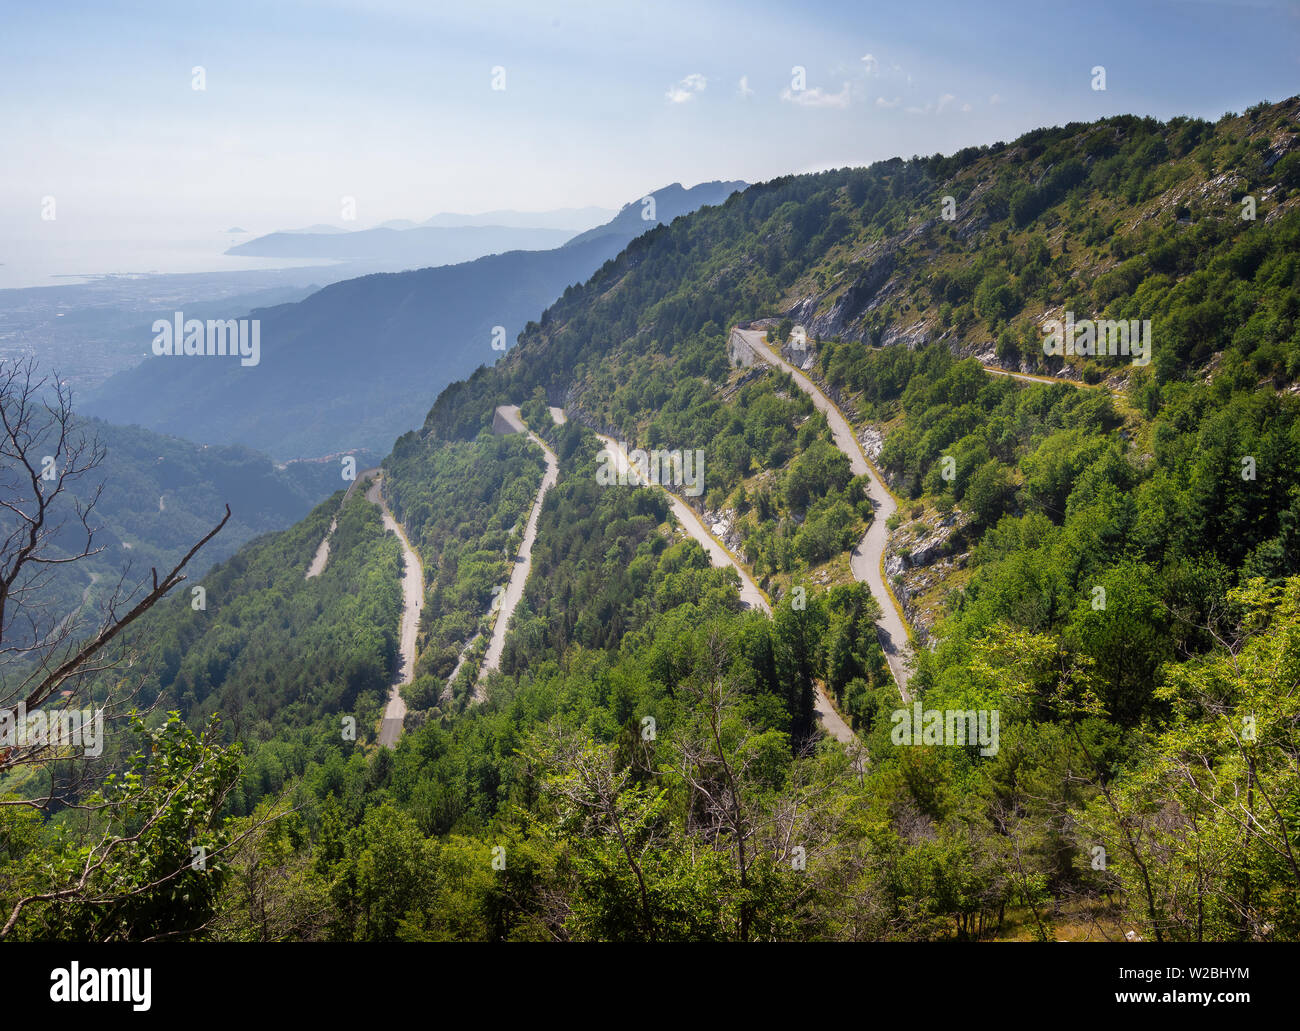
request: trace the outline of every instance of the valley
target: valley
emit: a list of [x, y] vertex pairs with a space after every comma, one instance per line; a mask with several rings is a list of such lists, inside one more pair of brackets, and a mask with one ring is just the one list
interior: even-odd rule
[[[250, 310], [205, 306], [225, 319], [251, 318], [261, 326], [259, 364], [183, 362], [148, 354], [156, 314], [172, 318], [172, 308], [152, 314], [131, 314], [138, 341], [136, 353], [147, 355], [98, 385], [84, 410], [109, 421], [142, 423], [146, 428], [206, 443], [240, 444], [261, 450], [282, 461], [353, 451], [384, 455], [395, 438], [419, 425], [431, 402], [447, 386], [500, 359], [534, 318], [574, 283], [583, 281], [648, 228], [704, 206], [720, 204], [744, 183], [714, 181], [683, 189], [679, 183], [651, 193], [657, 216], [644, 220], [640, 200], [631, 202], [606, 224], [556, 244], [556, 230], [536, 231], [539, 249], [514, 248], [493, 254], [491, 241], [519, 235], [519, 231], [447, 228], [379, 232], [381, 237], [405, 237], [410, 233], [469, 234], [475, 254], [448, 254], [449, 263], [355, 276], [327, 285], [292, 303], [271, 303]], [[320, 234], [317, 243], [335, 245], [358, 234]]]

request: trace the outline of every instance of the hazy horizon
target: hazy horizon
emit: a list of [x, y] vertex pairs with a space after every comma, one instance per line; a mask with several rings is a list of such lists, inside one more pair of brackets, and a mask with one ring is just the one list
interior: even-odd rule
[[[929, 5], [813, 3], [796, 14], [765, 4], [632, 6], [499, 4], [435, 12], [402, 0], [261, 6], [237, 0], [199, 13], [159, 4], [70, 4], [64, 10], [13, 10], [0, 49], [0, 126], [12, 159], [0, 172], [0, 237], [10, 243], [0, 261], [19, 262], [24, 241], [196, 241], [238, 225], [253, 235], [321, 223], [357, 229], [444, 212], [602, 207], [613, 209], [664, 185], [731, 178], [756, 183], [778, 176], [1008, 140], [1040, 126], [1118, 114], [1206, 117], [1295, 94], [1300, 21], [1295, 5], [1272, 0], [1179, 0], [1091, 6], [1075, 13], [1025, 2], [1002, 5], [971, 25], [959, 21], [966, 6], [949, 0]], [[1093, 67], [1109, 69], [1105, 91], [1093, 89]]]

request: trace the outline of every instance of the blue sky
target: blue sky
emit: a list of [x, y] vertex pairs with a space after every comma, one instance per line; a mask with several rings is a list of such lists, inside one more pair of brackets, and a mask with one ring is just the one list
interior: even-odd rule
[[[773, 176], [1007, 139], [1034, 127], [1122, 112], [1209, 117], [1300, 92], [1300, 3], [1289, 0], [1128, 0], [1124, 2], [835, 2], [463, 3], [453, 5], [392, 0], [29, 4], [25, 9], [5, 0], [5, 32], [0, 38], [0, 233], [38, 226], [40, 198], [56, 196], [61, 227], [81, 226], [88, 235], [154, 234], [240, 225], [257, 232], [318, 222], [340, 223], [341, 197], [356, 197], [358, 226], [446, 211], [598, 205], [616, 207], [668, 182]], [[1107, 91], [1090, 88], [1094, 65], [1106, 67]], [[205, 69], [206, 90], [190, 88], [195, 65]], [[804, 90], [791, 89], [795, 65], [807, 69]], [[495, 66], [505, 67], [505, 90], [490, 88]]]

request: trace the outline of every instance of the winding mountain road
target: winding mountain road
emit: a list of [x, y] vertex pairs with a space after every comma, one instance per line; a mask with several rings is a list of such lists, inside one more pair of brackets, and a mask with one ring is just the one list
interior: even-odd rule
[[[327, 565], [330, 552], [330, 540], [337, 527], [337, 514], [331, 521], [326, 533], [316, 551], [305, 575], [305, 579], [313, 578], [322, 574]], [[340, 503], [340, 509], [351, 495], [357, 484], [363, 482], [366, 478], [379, 472], [378, 468], [364, 471], [349, 484]], [[284, 468], [282, 465], [276, 468]]]
[[1123, 391], [1114, 389], [1102, 384], [1093, 384], [1067, 378], [1023, 373], [1009, 370], [994, 365], [982, 364], [982, 368], [989, 374], [1004, 376], [1028, 383], [1035, 383], [1051, 385], [1060, 383], [1072, 386], [1078, 389], [1086, 389], [1103, 390], [1118, 398], [1125, 397]]
[[[705, 549], [713, 565], [720, 568], [730, 565], [737, 570], [741, 580], [740, 596], [745, 607], [758, 609], [771, 614], [770, 604], [751, 577], [734, 557], [707, 529], [698, 515], [680, 498], [670, 491], [665, 491], [673, 513], [685, 531]], [[633, 466], [627, 453], [613, 438], [600, 434], [595, 434], [605, 446], [603, 450], [618, 473], [627, 475], [629, 484], [638, 485], [641, 479], [640, 471]]]
[[305, 579], [317, 577], [324, 571], [328, 561], [330, 549], [330, 540], [337, 525], [337, 516], [331, 522], [326, 534], [321, 540], [305, 575]]
[[[720, 568], [731, 566], [737, 573], [741, 581], [740, 594], [742, 602], [746, 607], [758, 609], [771, 616], [772, 610], [769, 602], [746, 569], [708, 530], [694, 511], [672, 492], [665, 490], [675, 517], [684, 530], [704, 548], [713, 566]], [[846, 745], [855, 745], [858, 740], [853, 731], [834, 708], [821, 685], [817, 684], [813, 705], [824, 729], [835, 740]], [[599, 434], [595, 434], [604, 445], [603, 452], [608, 455], [616, 471], [629, 473], [629, 483], [638, 483], [641, 474], [632, 466], [629, 456], [614, 438]]]
[[422, 565], [399, 523], [395, 520], [382, 495], [382, 469], [371, 469], [358, 475], [357, 483], [369, 475], [371, 483], [366, 495], [367, 500], [379, 507], [384, 528], [396, 534], [402, 549], [403, 561], [403, 606], [400, 625], [399, 646], [399, 664], [390, 692], [379, 734], [379, 745], [393, 749], [402, 732], [407, 707], [399, 689], [412, 681], [416, 655], [417, 634], [423, 599]]
[[[520, 548], [515, 558], [509, 581], [502, 595], [491, 638], [479, 672], [479, 685], [486, 673], [499, 668], [506, 633], [512, 616], [521, 599], [531, 565], [531, 552], [535, 542], [540, 511], [546, 494], [558, 480], [558, 460], [553, 451], [522, 422], [519, 406], [500, 406], [495, 411], [515, 432], [523, 433], [543, 450], [546, 463], [546, 470], [528, 518]], [[482, 701], [481, 687], [475, 686], [475, 701]]]
[[911, 673], [907, 663], [911, 653], [908, 633], [894, 598], [884, 580], [882, 563], [888, 532], [886, 520], [897, 509], [897, 504], [867, 459], [848, 421], [840, 410], [806, 375], [776, 353], [764, 340], [764, 331], [733, 328], [732, 335], [750, 348], [756, 357], [787, 372], [826, 417], [836, 445], [849, 460], [852, 473], [869, 477], [869, 494], [874, 510], [873, 520], [867, 532], [851, 554], [850, 565], [855, 579], [866, 583], [881, 607], [882, 615], [877, 624], [877, 633], [891, 671], [904, 701], [911, 701], [907, 686]]

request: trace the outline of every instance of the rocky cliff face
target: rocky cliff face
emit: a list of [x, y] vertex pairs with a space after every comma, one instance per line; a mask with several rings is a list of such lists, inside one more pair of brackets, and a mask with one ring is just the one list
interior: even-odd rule
[[866, 339], [866, 329], [863, 317], [877, 306], [882, 295], [888, 295], [895, 286], [891, 281], [897, 266], [895, 244], [887, 241], [872, 245], [848, 271], [854, 277], [846, 290], [837, 286], [826, 292], [807, 296], [797, 303], [787, 314], [794, 321], [805, 326], [810, 337], [825, 339], [838, 336], [844, 339]]
[[[827, 289], [801, 297], [785, 314], [795, 322], [805, 326], [810, 337], [869, 340], [868, 317], [888, 302], [895, 300], [906, 301], [906, 291], [914, 286], [916, 268], [905, 268], [902, 260], [911, 244], [927, 235], [935, 225], [935, 219], [931, 219], [915, 225], [905, 231], [872, 243], [855, 255], [852, 263]], [[929, 341], [931, 326], [919, 319], [913, 325], [889, 327], [878, 343], [887, 344], [900, 343], [913, 348]], [[971, 219], [976, 190], [958, 210], [958, 219], [966, 219], [966, 229], [976, 233], [984, 230], [977, 219]]]

